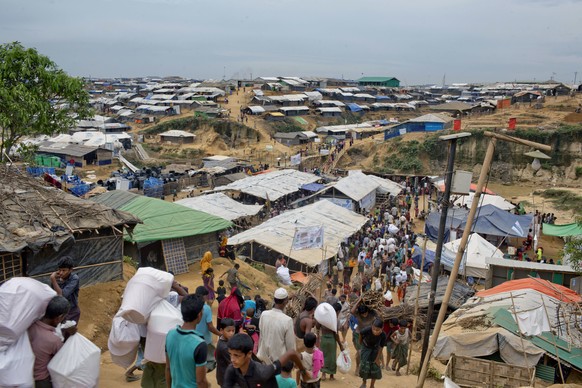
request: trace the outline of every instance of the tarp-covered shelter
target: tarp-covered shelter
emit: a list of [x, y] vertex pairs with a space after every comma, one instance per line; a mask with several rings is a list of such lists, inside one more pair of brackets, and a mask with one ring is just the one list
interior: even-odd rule
[[[471, 230], [476, 233], [504, 237], [516, 237], [523, 238], [527, 237], [528, 230], [533, 218], [533, 214], [517, 215], [502, 210], [492, 205], [485, 205], [478, 208]], [[469, 210], [455, 208], [448, 209], [445, 234], [445, 241], [449, 241], [450, 230], [463, 230], [466, 226], [466, 222]], [[437, 239], [440, 217], [440, 212], [432, 212], [427, 216], [425, 224], [425, 233], [433, 240]]]
[[321, 178], [313, 174], [301, 172], [296, 170], [288, 169], [273, 171], [253, 176], [233, 182], [224, 186], [216, 187], [213, 191], [235, 191], [240, 192], [266, 200], [275, 201], [287, 195], [299, 191], [300, 187], [305, 184], [317, 182]]
[[434, 352], [435, 357], [439, 359], [448, 359], [451, 354], [476, 357], [489, 356], [498, 353], [505, 363], [529, 367], [534, 367], [545, 353], [554, 358], [558, 350], [561, 363], [580, 369], [582, 365], [581, 352], [580, 348], [582, 335], [576, 328], [579, 309], [578, 305], [582, 299], [576, 292], [541, 279], [529, 278], [504, 283], [492, 289], [481, 291], [448, 317], [439, 336]]
[[263, 207], [262, 205], [249, 205], [243, 204], [222, 193], [215, 193], [213, 194], [205, 195], [189, 198], [185, 198], [175, 202], [176, 204], [213, 215], [230, 221], [257, 215]]
[[[466, 276], [471, 276], [475, 278], [485, 279], [487, 275], [487, 258], [503, 258], [503, 253], [495, 246], [476, 233], [472, 233], [469, 237], [463, 257], [458, 271]], [[460, 246], [461, 238], [444, 244], [441, 257], [441, 262], [447, 270], [451, 270]]]
[[[511, 210], [515, 208], [515, 205], [500, 196], [496, 195], [487, 194], [483, 193], [480, 197], [479, 202], [479, 206], [492, 205], [500, 209], [505, 210]], [[471, 207], [475, 194], [474, 192], [471, 192], [467, 195], [462, 195], [455, 199], [454, 204], [458, 206], [462, 206], [466, 205], [469, 209]]]
[[[431, 282], [422, 282], [420, 286], [420, 293], [418, 290], [418, 285], [408, 287], [405, 297], [405, 303], [414, 306], [418, 295], [419, 308], [423, 309], [428, 308], [429, 300], [429, 296], [431, 289]], [[456, 309], [462, 306], [468, 299], [474, 295], [473, 289], [457, 279], [455, 283], [448, 306], [452, 310]], [[437, 283], [437, 289], [435, 295], [435, 305], [441, 305], [448, 285], [449, 277], [447, 276], [440, 276]]]
[[57, 269], [58, 260], [65, 255], [73, 257], [76, 269], [82, 286], [119, 279], [123, 276], [123, 230], [125, 226], [131, 227], [140, 222], [138, 218], [126, 212], [80, 199], [55, 188], [44, 186], [42, 181], [21, 174], [15, 167], [0, 167], [2, 178], [0, 182], [0, 284], [13, 276], [30, 276], [46, 282], [49, 275]]
[[[201, 258], [205, 251], [210, 251], [216, 254], [219, 240], [219, 232], [231, 226], [231, 222], [222, 218], [203, 212], [187, 208], [178, 204], [119, 190], [115, 190], [92, 198], [92, 200], [132, 214], [144, 221], [134, 229], [133, 234], [125, 238], [128, 243], [127, 247], [133, 257], [137, 258], [142, 266], [151, 266], [163, 269], [170, 270], [172, 266], [167, 264], [170, 257], [181, 255], [181, 264], [186, 261], [190, 263]], [[182, 268], [183, 272], [187, 272], [187, 268]]]
[[325, 198], [343, 207], [353, 210], [365, 209], [369, 210], [374, 207], [376, 200], [376, 190], [380, 185], [377, 181], [360, 171], [356, 171], [351, 173], [346, 177], [342, 178], [331, 187], [332, 189], [327, 192]]
[[509, 280], [525, 279], [531, 276], [547, 280], [559, 285], [569, 286], [573, 278], [577, 278], [578, 274], [570, 265], [564, 264], [553, 264], [532, 262], [501, 258], [495, 258], [491, 257], [486, 259], [488, 265], [487, 276], [485, 280], [485, 287], [490, 288], [501, 284]]
[[376, 190], [378, 194], [388, 194], [394, 196], [398, 196], [405, 187], [389, 179], [370, 174], [365, 175], [370, 178], [374, 181], [379, 185]]
[[563, 237], [572, 236], [582, 236], [582, 225], [575, 223], [560, 225], [551, 224], [543, 223], [542, 231], [544, 235], [553, 236]]
[[[314, 267], [337, 254], [340, 243], [358, 231], [366, 223], [367, 218], [325, 200], [321, 200], [312, 204], [292, 210], [287, 211], [253, 228], [228, 238], [228, 245], [240, 245], [247, 244], [252, 246], [245, 248], [245, 254], [249, 256], [254, 260], [273, 264], [278, 256], [283, 255], [287, 256], [294, 261], [289, 264], [291, 269], [301, 269], [306, 267]], [[312, 249], [292, 250], [291, 248], [294, 236], [298, 227], [322, 226], [324, 231], [323, 244], [323, 249]]]

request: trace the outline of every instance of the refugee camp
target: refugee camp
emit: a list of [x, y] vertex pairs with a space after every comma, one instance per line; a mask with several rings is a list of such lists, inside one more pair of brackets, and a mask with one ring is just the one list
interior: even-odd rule
[[575, 2], [498, 2], [493, 4], [444, 2], [314, 2], [308, 5], [283, 2], [189, 2], [178, 0], [123, 0], [96, 4], [8, 0], [0, 14], [0, 345], [0, 388], [220, 387], [227, 388], [541, 387], [582, 388], [582, 95], [575, 46], [582, 4]]

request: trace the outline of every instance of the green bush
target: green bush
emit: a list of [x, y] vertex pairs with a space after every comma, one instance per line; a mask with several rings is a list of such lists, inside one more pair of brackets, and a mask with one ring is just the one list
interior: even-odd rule
[[575, 174], [577, 178], [582, 177], [582, 166], [579, 166], [575, 168]]

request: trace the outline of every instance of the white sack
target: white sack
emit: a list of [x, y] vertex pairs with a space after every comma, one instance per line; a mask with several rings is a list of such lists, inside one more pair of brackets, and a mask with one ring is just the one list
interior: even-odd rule
[[158, 363], [166, 363], [165, 352], [165, 342], [167, 333], [178, 325], [183, 323], [181, 313], [168, 302], [165, 299], [159, 302], [151, 313], [148, 323], [146, 341], [144, 353], [144, 357], [146, 360]]
[[342, 351], [337, 358], [336, 363], [338, 370], [342, 373], [349, 373], [349, 372], [351, 368], [352, 361], [348, 350], [347, 349], [343, 351]]
[[334, 332], [337, 332], [337, 317], [336, 312], [333, 307], [328, 303], [325, 302], [318, 305], [314, 313], [314, 317], [321, 325]]
[[128, 321], [137, 324], [146, 324], [151, 312], [159, 301], [163, 299], [169, 294], [174, 278], [170, 273], [149, 267], [141, 267], [136, 273], [128, 282], [123, 295], [122, 304], [119, 310], [118, 314]]
[[14, 277], [3, 284], [0, 288], [0, 351], [7, 349], [9, 346], [17, 342], [22, 335], [33, 323], [44, 315], [47, 306], [49, 302], [56, 294], [49, 286], [31, 278], [23, 277]]
[[52, 382], [54, 388], [77, 388], [81, 387], [88, 388], [96, 387], [98, 385], [100, 366], [100, 349], [88, 339], [78, 333], [71, 336], [48, 364], [48, 369], [51, 376]]
[[136, 359], [136, 356], [138, 351], [138, 347], [135, 347], [135, 348], [129, 351], [129, 353], [121, 355], [116, 355], [110, 352], [110, 356], [113, 363], [125, 369], [126, 369], [133, 365]]
[[30, 344], [28, 334], [26, 331], [20, 337], [18, 341], [4, 351], [0, 353], [0, 387], [5, 388], [11, 387], [32, 388], [34, 384], [33, 370], [35, 357]]
[[277, 270], [276, 272], [279, 280], [283, 285], [287, 285], [287, 286], [292, 284], [290, 276], [290, 273], [288, 268], [283, 266], [280, 266]]
[[108, 348], [111, 353], [117, 356], [126, 355], [138, 347], [140, 339], [140, 331], [138, 325], [130, 322], [119, 316], [115, 316], [113, 319], [110, 334], [108, 340]]

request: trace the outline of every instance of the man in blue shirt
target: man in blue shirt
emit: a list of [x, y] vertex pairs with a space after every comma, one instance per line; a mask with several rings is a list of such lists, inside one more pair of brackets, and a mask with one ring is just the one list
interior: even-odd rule
[[206, 377], [206, 369], [207, 347], [203, 336], [195, 330], [203, 315], [203, 307], [207, 306], [203, 299], [196, 295], [188, 295], [183, 300], [181, 306], [182, 317], [185, 323], [168, 332], [166, 339], [166, 379], [168, 387], [177, 388], [208, 388], [209, 384]]
[[52, 288], [56, 291], [57, 295], [65, 297], [69, 301], [70, 307], [69, 312], [65, 318], [65, 320], [74, 320], [78, 325], [81, 313], [78, 306], [79, 284], [79, 278], [77, 274], [72, 273], [74, 265], [73, 259], [69, 256], [63, 256], [58, 263], [58, 270], [50, 275], [50, 280]]
[[212, 333], [220, 337], [220, 332], [214, 327], [212, 320], [212, 311], [210, 307], [206, 302], [208, 301], [208, 290], [203, 286], [199, 286], [196, 290], [195, 295], [197, 296], [205, 302], [203, 308], [202, 317], [196, 327], [196, 331], [202, 335], [207, 345], [207, 362], [206, 366], [209, 372], [210, 371], [214, 370], [216, 366], [215, 353], [215, 347], [212, 342]]

